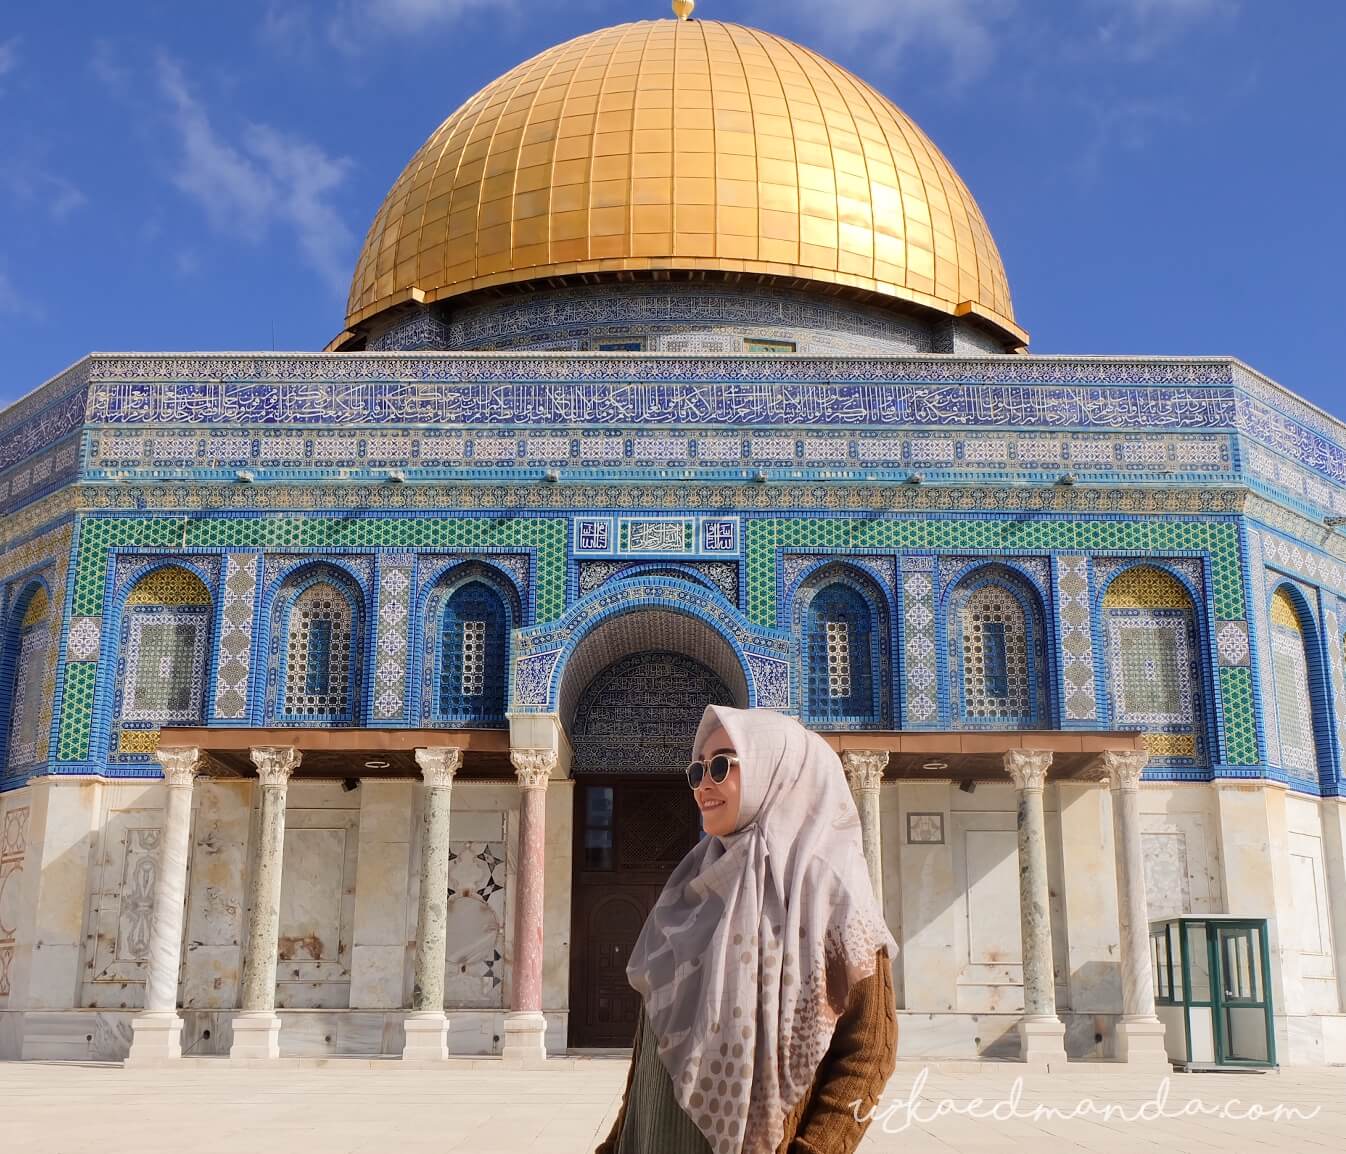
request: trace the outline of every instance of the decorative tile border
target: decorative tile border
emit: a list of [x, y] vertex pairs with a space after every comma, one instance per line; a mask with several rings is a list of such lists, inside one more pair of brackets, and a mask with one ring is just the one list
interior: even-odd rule
[[[474, 481], [470, 484], [431, 483], [408, 485], [380, 483], [251, 485], [173, 481], [90, 486], [60, 492], [10, 516], [16, 535], [40, 531], [62, 515], [161, 512], [171, 516], [197, 512], [217, 516], [325, 512], [343, 517], [374, 518], [402, 512], [438, 517], [487, 511], [497, 518], [603, 512], [701, 509], [730, 511], [743, 517], [807, 512], [819, 515], [873, 515], [894, 512], [968, 514], [986, 510], [996, 514], [1167, 515], [1203, 517], [1240, 514], [1255, 496], [1236, 486], [1194, 487], [984, 484], [958, 485], [898, 485], [872, 482], [838, 485], [793, 480], [768, 484], [613, 480], [540, 484], [535, 476], [525, 484]], [[278, 534], [272, 548], [293, 547]]]
[[652, 566], [684, 573], [691, 579], [714, 586], [731, 604], [737, 605], [739, 601], [738, 564], [728, 561], [682, 560], [665, 563], [657, 559], [637, 560], [581, 560], [576, 563], [574, 597], [583, 597], [610, 581], [626, 575], [636, 575]]
[[1250, 654], [1248, 628], [1246, 621], [1218, 621], [1215, 629], [1216, 645], [1221, 665], [1226, 667], [1237, 666], [1247, 666], [1250, 662]]
[[217, 628], [217, 658], [214, 700], [214, 715], [219, 720], [243, 720], [247, 715], [252, 642], [258, 590], [258, 572], [261, 556], [256, 553], [232, 553], [227, 555], [222, 599]]
[[[101, 357], [89, 362], [88, 420], [96, 424], [201, 422], [260, 426], [301, 423], [344, 424], [755, 424], [816, 426], [838, 424], [1113, 428], [1118, 429], [1237, 428], [1338, 480], [1346, 479], [1346, 453], [1339, 428], [1333, 439], [1234, 388], [1234, 363], [1222, 360], [1019, 358], [819, 357], [674, 357], [650, 354], [638, 359], [540, 355], [342, 355], [337, 356]], [[313, 383], [314, 388], [287, 388], [295, 382]], [[790, 389], [762, 387], [778, 381]]]
[[1325, 644], [1327, 649], [1331, 695], [1335, 715], [1339, 765], [1346, 761], [1346, 669], [1343, 662], [1346, 657], [1346, 640], [1339, 613], [1339, 602], [1334, 598], [1328, 601], [1324, 613]]
[[912, 811], [907, 813], [907, 844], [931, 844], [940, 845], [944, 844], [944, 814], [940, 812], [918, 812]]
[[440, 479], [468, 474], [489, 476], [552, 467], [606, 474], [687, 469], [710, 475], [749, 467], [790, 467], [807, 472], [846, 470], [862, 475], [875, 469], [914, 469], [993, 481], [1009, 477], [1032, 479], [1072, 471], [1077, 477], [1130, 479], [1157, 476], [1193, 482], [1236, 478], [1228, 432], [1019, 432], [995, 435], [973, 430], [954, 435], [942, 430], [801, 428], [743, 433], [727, 426], [681, 426], [657, 438], [637, 426], [462, 427], [311, 429], [301, 426], [274, 428], [240, 426], [102, 427], [91, 433], [83, 475], [99, 480], [133, 474], [219, 480], [245, 468], [260, 476], [385, 480], [392, 467], [415, 479]]
[[797, 708], [792, 672], [797, 655], [797, 640], [790, 631], [757, 626], [746, 620], [738, 610], [691, 584], [663, 575], [636, 575], [604, 585], [571, 606], [562, 618], [516, 632], [514, 650], [515, 671], [512, 698], [513, 708], [529, 711], [558, 710], [564, 667], [573, 653], [605, 619], [649, 609], [670, 611], [702, 623], [728, 645], [746, 680], [750, 704], [790, 711]]
[[1056, 593], [1060, 640], [1062, 713], [1067, 721], [1091, 721], [1097, 718], [1097, 706], [1088, 557], [1075, 555], [1056, 557]]
[[[71, 523], [59, 525], [24, 539], [15, 531], [19, 527], [9, 523], [4, 547], [0, 552], [0, 586], [4, 586], [6, 606], [12, 597], [18, 596], [29, 579], [40, 576], [47, 584], [49, 592], [49, 647], [42, 686], [42, 704], [37, 726], [34, 760], [37, 765], [49, 760], [54, 718], [57, 714], [58, 673], [65, 636], [68, 574], [74, 529]], [[0, 780], [5, 780], [5, 767], [0, 765]], [[0, 691], [10, 692], [12, 687], [0, 685]]]
[[411, 622], [411, 598], [416, 560], [415, 555], [398, 553], [380, 556], [377, 589], [376, 635], [374, 658], [372, 709], [374, 720], [382, 722], [403, 720], [407, 712], [410, 686], [409, 633]]
[[[902, 605], [905, 681], [904, 721], [907, 725], [935, 725], [939, 717], [937, 645], [935, 631], [936, 618], [932, 574], [927, 570], [906, 570], [902, 578]], [[903, 558], [905, 562], [916, 558]]]
[[1246, 533], [1247, 562], [1249, 579], [1250, 617], [1253, 629], [1251, 638], [1255, 647], [1250, 647], [1250, 656], [1255, 656], [1259, 675], [1261, 735], [1265, 758], [1269, 764], [1280, 765], [1279, 725], [1276, 715], [1274, 673], [1271, 649], [1271, 634], [1267, 601], [1268, 595], [1261, 534], [1251, 530]]
[[81, 617], [72, 619], [67, 639], [66, 653], [69, 660], [76, 661], [97, 661], [100, 652], [101, 636], [101, 617]]

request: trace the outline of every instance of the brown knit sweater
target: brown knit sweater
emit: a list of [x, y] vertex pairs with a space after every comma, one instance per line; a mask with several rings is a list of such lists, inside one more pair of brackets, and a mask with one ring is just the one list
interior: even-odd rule
[[[856, 1122], [856, 1111], [862, 1116], [875, 1106], [896, 1065], [897, 1019], [891, 967], [886, 949], [880, 949], [875, 974], [856, 984], [851, 990], [844, 1013], [838, 1021], [831, 1042], [808, 1091], [785, 1119], [784, 1132], [776, 1154], [853, 1154], [870, 1122]], [[635, 1075], [643, 1060], [654, 1060], [664, 1103], [672, 1101], [672, 1084], [656, 1053], [645, 1054], [640, 1043], [647, 1029], [643, 1010], [636, 1033], [622, 1107], [607, 1138], [596, 1149], [595, 1154], [611, 1154], [634, 1147], [630, 1134], [622, 1141]], [[685, 1114], [675, 1120], [683, 1138], [674, 1141], [679, 1153], [685, 1149], [710, 1149], [702, 1137], [682, 1124]], [[635, 1154], [672, 1154], [666, 1146], [659, 1150], [637, 1150]], [[850, 1104], [859, 1099], [858, 1110]]]

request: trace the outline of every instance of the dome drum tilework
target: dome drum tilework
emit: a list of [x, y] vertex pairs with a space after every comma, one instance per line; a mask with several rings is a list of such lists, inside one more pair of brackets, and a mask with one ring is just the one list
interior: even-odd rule
[[971, 318], [996, 333], [1008, 349], [1024, 346], [1027, 336], [1015, 323], [1006, 277], [993, 239], [969, 191], [933, 143], [889, 100], [842, 68], [803, 47], [755, 29], [717, 22], [664, 20], [632, 23], [592, 32], [537, 55], [478, 92], [441, 125], [412, 159], [377, 212], [355, 270], [342, 344], [385, 311], [527, 282], [676, 272], [785, 278]]

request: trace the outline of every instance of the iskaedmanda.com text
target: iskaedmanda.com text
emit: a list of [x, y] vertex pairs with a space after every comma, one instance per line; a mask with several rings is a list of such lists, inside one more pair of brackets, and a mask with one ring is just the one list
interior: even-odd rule
[[850, 1103], [857, 1121], [873, 1120], [887, 1134], [898, 1134], [918, 1125], [929, 1125], [944, 1117], [958, 1116], [991, 1121], [1067, 1119], [1084, 1118], [1108, 1122], [1141, 1123], [1185, 1117], [1210, 1117], [1233, 1120], [1287, 1122], [1310, 1120], [1318, 1114], [1320, 1106], [1305, 1109], [1284, 1103], [1264, 1104], [1231, 1097], [1214, 1103], [1197, 1098], [1173, 1099], [1171, 1078], [1162, 1078], [1151, 1097], [1139, 1102], [1119, 1103], [1084, 1097], [1068, 1105], [1023, 1102], [1023, 1077], [1016, 1078], [1002, 1099], [977, 1097], [965, 1099], [924, 1097], [928, 1069], [922, 1068], [916, 1075], [906, 1096], [887, 1100], [881, 1098], [872, 1108], [864, 1109], [861, 1099]]

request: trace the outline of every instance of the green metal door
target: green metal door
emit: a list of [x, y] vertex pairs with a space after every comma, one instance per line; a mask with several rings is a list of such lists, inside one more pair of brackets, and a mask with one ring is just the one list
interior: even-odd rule
[[1271, 1002], [1266, 979], [1270, 964], [1264, 922], [1211, 922], [1208, 941], [1212, 976], [1211, 991], [1217, 1063], [1224, 1065], [1272, 1066], [1276, 1063]]

